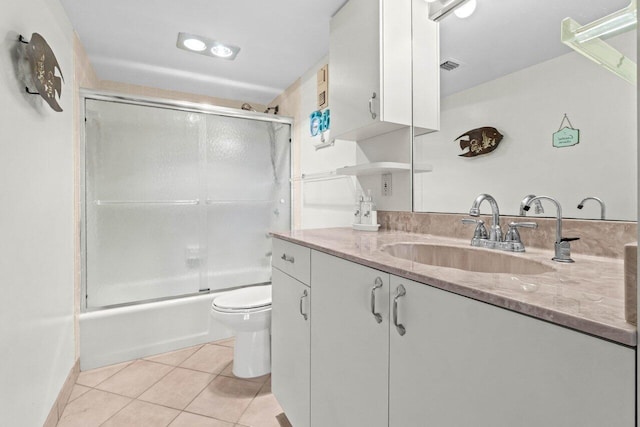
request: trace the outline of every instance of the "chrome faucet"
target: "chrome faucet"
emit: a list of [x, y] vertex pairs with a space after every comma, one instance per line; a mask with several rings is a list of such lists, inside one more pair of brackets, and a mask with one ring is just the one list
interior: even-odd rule
[[492, 212], [492, 225], [488, 234], [482, 220], [465, 218], [461, 220], [465, 224], [476, 224], [476, 228], [471, 242], [471, 246], [515, 252], [524, 252], [525, 248], [520, 238], [517, 228], [521, 227], [536, 228], [537, 224], [532, 222], [510, 223], [508, 231], [503, 239], [502, 231], [500, 226], [499, 209], [496, 200], [491, 196], [487, 194], [480, 194], [474, 201], [469, 212], [470, 216], [478, 217], [480, 214], [480, 206], [483, 201], [487, 200], [491, 206]]
[[579, 209], [583, 209], [584, 205], [584, 203], [588, 200], [593, 200], [597, 201], [600, 205], [601, 209], [601, 218], [599, 219], [604, 220], [605, 218], [605, 204], [602, 199], [592, 196], [590, 196], [585, 198], [578, 204], [577, 208]]
[[480, 206], [483, 201], [488, 201], [490, 205], [492, 212], [492, 222], [489, 233], [489, 241], [497, 242], [502, 241], [502, 231], [500, 225], [499, 210], [498, 205], [496, 201], [491, 195], [487, 194], [480, 194], [474, 201], [469, 211], [469, 215], [473, 217], [478, 217], [480, 214]]
[[[520, 209], [519, 214], [520, 216], [524, 216], [526, 215], [526, 211], [524, 210], [524, 206], [531, 201], [531, 199], [537, 197], [533, 194], [528, 194], [530, 195], [525, 196], [521, 202], [520, 205]], [[535, 214], [540, 214], [544, 213], [544, 210], [540, 200], [535, 200], [534, 205], [534, 210]]]
[[572, 263], [575, 261], [571, 258], [570, 247], [570, 242], [580, 239], [576, 237], [570, 238], [562, 237], [562, 211], [559, 202], [553, 198], [546, 196], [538, 196], [525, 201], [523, 199], [524, 204], [523, 209], [524, 213], [530, 210], [531, 204], [543, 199], [551, 201], [555, 205], [557, 210], [556, 225], [556, 238], [554, 246], [555, 250], [555, 256], [551, 259], [557, 262]]

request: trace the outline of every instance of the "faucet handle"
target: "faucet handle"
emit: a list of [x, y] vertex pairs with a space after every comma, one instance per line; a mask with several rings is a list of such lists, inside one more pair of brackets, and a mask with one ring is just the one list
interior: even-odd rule
[[475, 229], [473, 239], [488, 239], [488, 233], [484, 225], [484, 221], [480, 219], [464, 218], [461, 220], [463, 224], [477, 224]]
[[509, 228], [505, 236], [505, 242], [509, 242], [520, 243], [521, 241], [520, 235], [517, 228], [529, 228], [536, 229], [538, 226], [538, 224], [534, 222], [509, 222]]
[[513, 222], [509, 223], [509, 228], [529, 228], [536, 229], [538, 226], [538, 224], [534, 222]]
[[561, 242], [568, 242], [575, 241], [581, 239], [578, 237], [563, 237], [562, 239], [561, 237]]

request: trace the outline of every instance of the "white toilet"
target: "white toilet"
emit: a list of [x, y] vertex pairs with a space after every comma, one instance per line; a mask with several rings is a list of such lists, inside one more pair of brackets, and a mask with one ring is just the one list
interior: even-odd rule
[[271, 295], [272, 285], [252, 286], [231, 291], [218, 296], [213, 299], [211, 313], [213, 317], [233, 330], [235, 334], [235, 340], [233, 370], [234, 375], [241, 378], [248, 378], [260, 376], [267, 374], [271, 371], [270, 350], [271, 302]]

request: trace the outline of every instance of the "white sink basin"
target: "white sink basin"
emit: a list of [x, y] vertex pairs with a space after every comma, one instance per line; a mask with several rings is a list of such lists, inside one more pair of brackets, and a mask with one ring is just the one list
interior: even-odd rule
[[421, 243], [397, 243], [384, 246], [381, 250], [391, 256], [423, 264], [457, 269], [476, 272], [489, 273], [521, 274], [530, 275], [555, 271], [552, 267], [543, 263], [505, 252], [468, 247], [463, 247]]

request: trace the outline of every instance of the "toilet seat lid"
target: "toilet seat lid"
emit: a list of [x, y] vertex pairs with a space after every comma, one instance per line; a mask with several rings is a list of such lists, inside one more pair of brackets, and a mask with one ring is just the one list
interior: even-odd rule
[[265, 307], [271, 305], [272, 298], [271, 295], [272, 285], [265, 285], [263, 286], [252, 286], [235, 290], [214, 298], [212, 304], [217, 307], [229, 310], [233, 310], [252, 309]]

